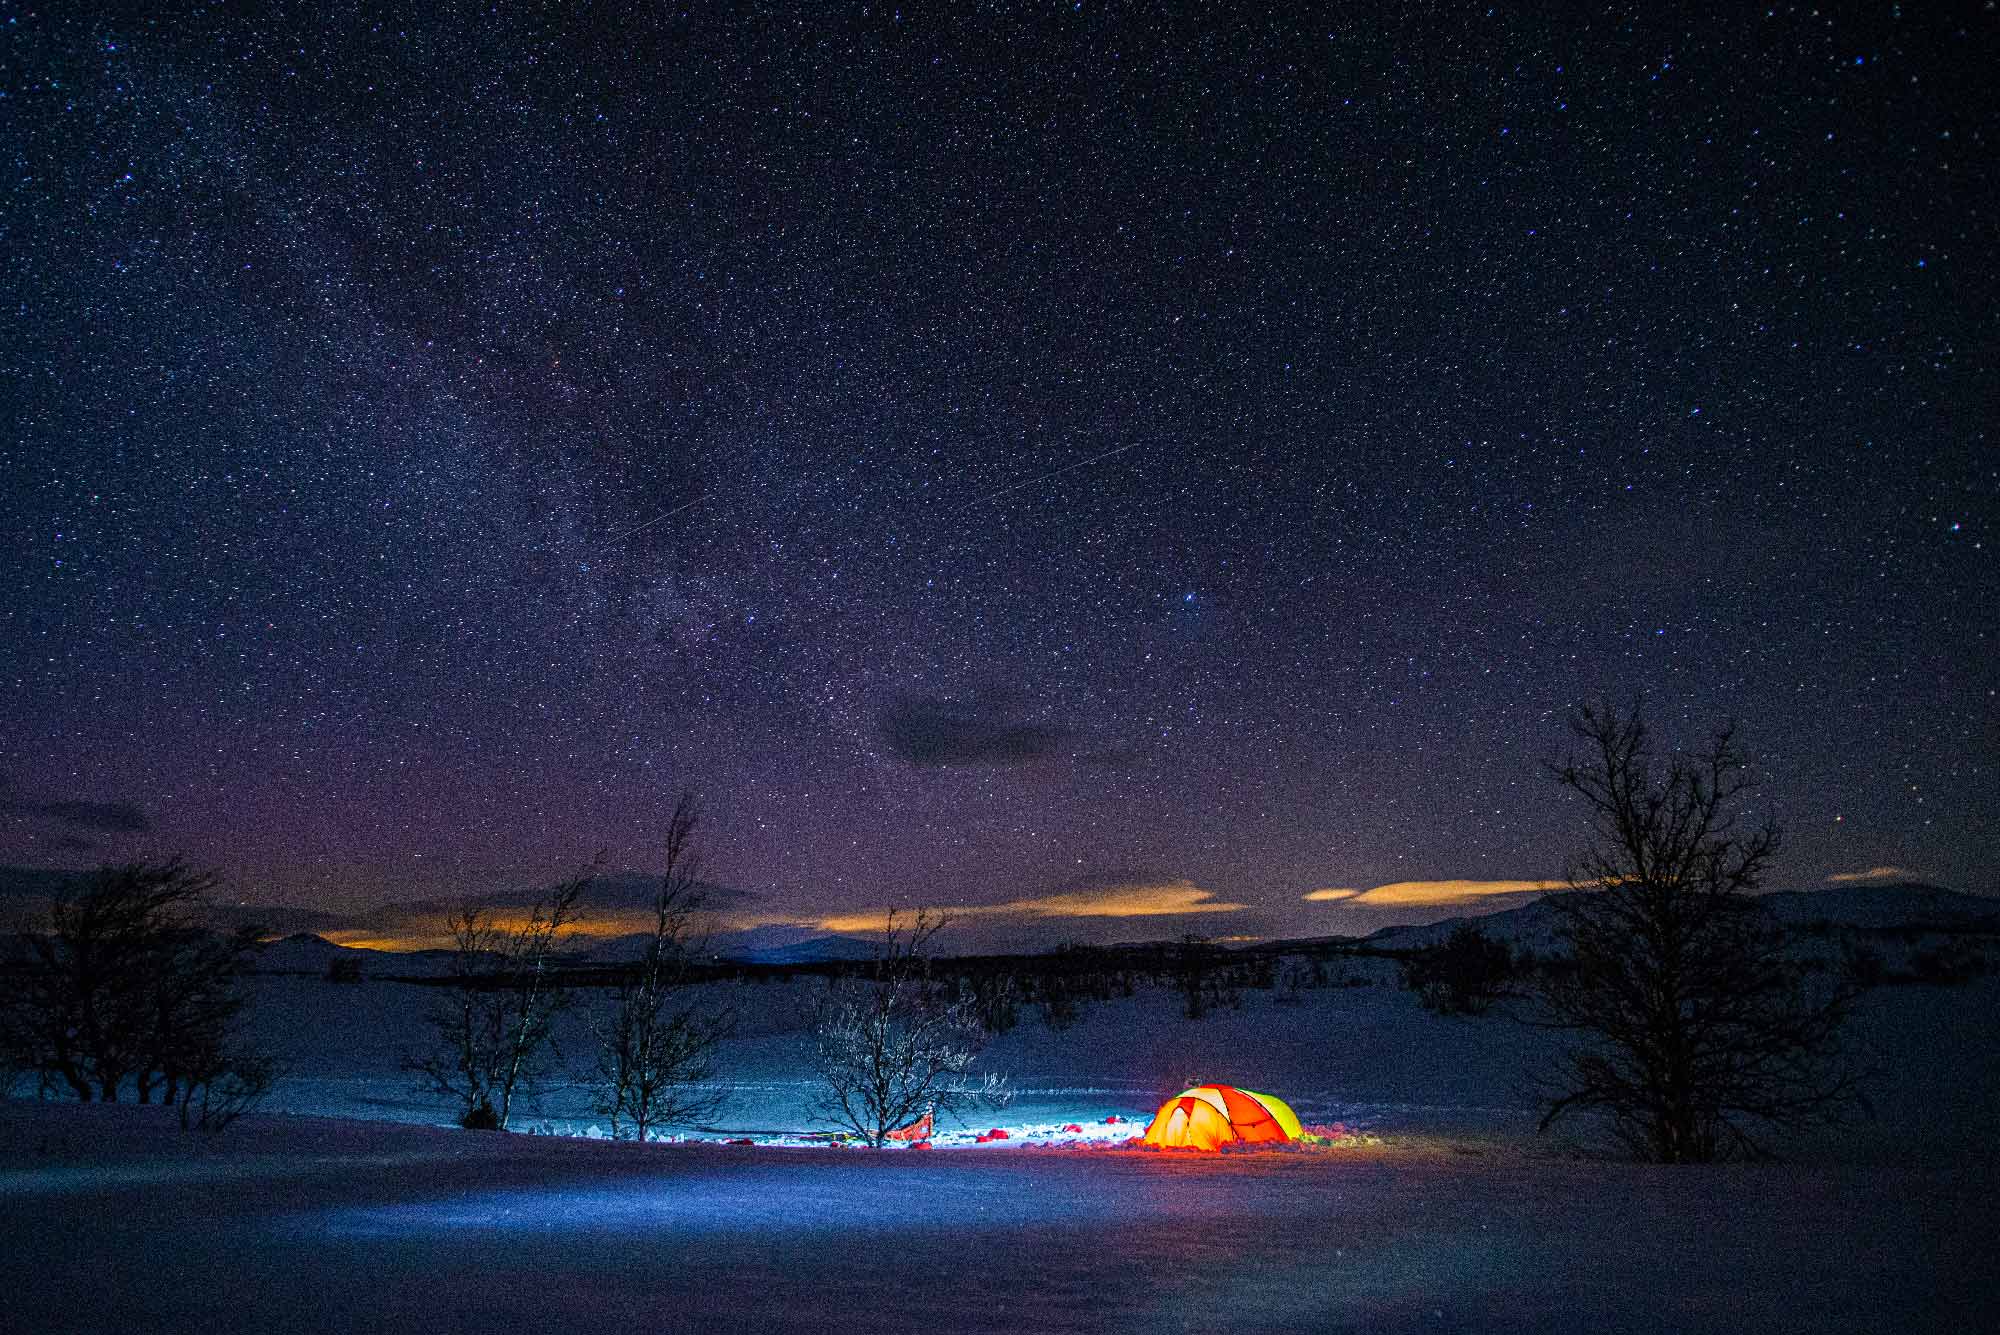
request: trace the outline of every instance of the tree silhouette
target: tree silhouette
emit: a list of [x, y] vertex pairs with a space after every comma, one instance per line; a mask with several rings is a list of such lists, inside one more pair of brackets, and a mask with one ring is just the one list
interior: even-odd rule
[[1553, 767], [1558, 782], [1584, 799], [1591, 842], [1569, 872], [1569, 888], [1549, 896], [1570, 958], [1544, 973], [1540, 988], [1547, 1023], [1576, 1037], [1549, 1079], [1544, 1129], [1573, 1112], [1601, 1112], [1635, 1156], [1663, 1162], [1706, 1161], [1734, 1155], [1767, 1156], [1766, 1130], [1838, 1116], [1854, 1089], [1855, 1075], [1840, 1061], [1835, 1039], [1855, 992], [1836, 980], [1811, 980], [1787, 954], [1782, 930], [1749, 894], [1758, 887], [1781, 838], [1775, 823], [1744, 830], [1737, 810], [1754, 782], [1730, 724], [1717, 729], [1702, 753], [1658, 757], [1637, 706], [1627, 718], [1607, 707], [1584, 707], [1571, 720], [1583, 752]]
[[957, 1113], [976, 1105], [1001, 1106], [1011, 1098], [1004, 1081], [991, 1075], [975, 1081], [970, 1073], [986, 1039], [975, 992], [935, 973], [929, 953], [932, 939], [949, 921], [920, 909], [908, 930], [899, 929], [891, 912], [874, 958], [861, 975], [832, 979], [809, 1020], [814, 1039], [812, 1062], [822, 1088], [815, 1110], [820, 1120], [852, 1131], [879, 1149], [889, 1132], [932, 1112]]
[[701, 1084], [713, 1075], [715, 1052], [733, 1025], [729, 1011], [702, 1014], [692, 1006], [673, 1007], [674, 992], [685, 986], [703, 898], [697, 877], [701, 861], [693, 848], [700, 810], [693, 792], [679, 796], [666, 829], [666, 867], [654, 903], [654, 927], [638, 966], [618, 983], [610, 1016], [600, 1026], [597, 1070], [598, 1110], [609, 1118], [614, 1139], [627, 1134], [643, 1142], [660, 1125], [706, 1120], [718, 1109], [723, 1095]]
[[1514, 974], [1513, 956], [1504, 942], [1492, 940], [1478, 924], [1460, 923], [1442, 943], [1419, 950], [1403, 961], [1399, 969], [1404, 987], [1417, 993], [1425, 1009], [1444, 1015], [1480, 1015], [1503, 995]]
[[179, 1107], [184, 1124], [193, 1117], [208, 1127], [257, 1101], [272, 1080], [271, 1066], [234, 1041], [237, 1022], [248, 1000], [240, 982], [260, 932], [252, 926], [221, 936], [202, 928], [200, 917], [217, 879], [175, 860], [107, 865], [59, 893], [45, 921], [26, 938], [30, 957], [0, 1028], [13, 1065], [39, 1072], [44, 1090], [64, 1090], [80, 1101], [159, 1100]]
[[555, 1016], [570, 1000], [551, 974], [552, 956], [577, 917], [579, 900], [597, 873], [600, 861], [539, 897], [525, 920], [510, 926], [486, 906], [468, 902], [454, 911], [448, 921], [454, 944], [447, 988], [425, 1016], [437, 1040], [429, 1053], [407, 1059], [404, 1065], [421, 1076], [426, 1087], [457, 1101], [460, 1124], [470, 1129], [507, 1130], [517, 1096], [535, 1087], [546, 1072], [548, 1045]]

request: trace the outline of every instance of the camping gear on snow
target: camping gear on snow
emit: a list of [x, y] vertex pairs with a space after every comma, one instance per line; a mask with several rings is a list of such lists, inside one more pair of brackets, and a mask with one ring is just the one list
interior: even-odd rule
[[1285, 1143], [1297, 1139], [1302, 1133], [1301, 1123], [1291, 1109], [1277, 1097], [1223, 1085], [1203, 1085], [1188, 1089], [1163, 1104], [1143, 1135], [1143, 1143], [1159, 1147], [1213, 1150], [1230, 1143]]
[[911, 1123], [885, 1133], [885, 1139], [892, 1141], [920, 1142], [929, 1140], [933, 1133], [933, 1113], [927, 1111], [922, 1117]]

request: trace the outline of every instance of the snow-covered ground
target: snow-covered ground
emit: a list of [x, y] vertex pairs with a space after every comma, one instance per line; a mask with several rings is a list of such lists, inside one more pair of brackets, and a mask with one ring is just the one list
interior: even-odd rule
[[[1869, 1086], [1879, 1119], [1796, 1147], [1792, 1164], [1663, 1169], [1576, 1155], [1568, 1141], [1535, 1137], [1527, 1079], [1547, 1038], [1501, 1017], [1438, 1019], [1380, 975], [1369, 985], [1304, 991], [1297, 1005], [1262, 991], [1193, 1023], [1157, 990], [1088, 1008], [1080, 1024], [1052, 1033], [1031, 1010], [987, 1054], [1023, 1091], [1015, 1104], [940, 1139], [965, 1148], [932, 1154], [800, 1146], [807, 1094], [796, 1017], [806, 984], [714, 985], [706, 1000], [739, 1013], [722, 1061], [731, 1100], [702, 1143], [639, 1146], [586, 1138], [595, 1122], [581, 1090], [553, 1089], [521, 1125], [565, 1134], [500, 1136], [451, 1130], [446, 1105], [415, 1090], [399, 1059], [422, 1043], [423, 988], [379, 979], [343, 986], [305, 975], [259, 979], [252, 1035], [289, 1070], [265, 1108], [212, 1141], [182, 1134], [156, 1109], [0, 1102], [0, 1327], [9, 1330], [1122, 1330], [1139, 1328], [1269, 1330], [1938, 1330], [1980, 1328], [2000, 1291], [1988, 1258], [1999, 1217], [1994, 1137], [2000, 1098], [2000, 979], [1870, 992], [1853, 1037], [1879, 1067]], [[1161, 1099], [1196, 1077], [1279, 1093], [1310, 1123], [1341, 1122], [1365, 1134], [1332, 1147], [1192, 1157], [1115, 1148]], [[588, 1028], [580, 1011], [566, 1021], [565, 1040], [580, 1062]], [[974, 1145], [971, 1134], [996, 1125], [1009, 1139]]]
[[[1393, 965], [1362, 960], [1340, 967], [1372, 985], [1305, 990], [1298, 1005], [1279, 1004], [1273, 992], [1245, 991], [1241, 1009], [1221, 1009], [1194, 1023], [1182, 1018], [1175, 994], [1142, 987], [1134, 997], [1086, 1005], [1079, 1023], [1054, 1032], [1027, 1006], [1016, 1028], [993, 1040], [981, 1064], [1010, 1076], [1018, 1097], [1003, 1113], [977, 1113], [958, 1131], [1050, 1124], [1102, 1125], [1106, 1116], [1145, 1121], [1162, 1099], [1191, 1083], [1212, 1079], [1277, 1092], [1307, 1121], [1485, 1132], [1533, 1122], [1522, 1074], [1537, 1035], [1504, 1021], [1451, 1022], [1427, 1015], [1394, 984]], [[401, 1058], [428, 1042], [420, 1017], [435, 990], [382, 979], [337, 986], [312, 975], [258, 978], [251, 1038], [289, 1071], [266, 1108], [447, 1125], [453, 1112], [400, 1069]], [[708, 1136], [773, 1138], [776, 1133], [810, 1130], [807, 1040], [798, 1021], [817, 981], [718, 984], [699, 989], [703, 1008], [733, 1011], [737, 1027], [719, 1062], [727, 1101]], [[557, 1082], [527, 1105], [519, 1126], [571, 1135], [602, 1133], [585, 1088]], [[579, 1071], [589, 1065], [591, 1010], [580, 1004], [559, 1022], [559, 1045]]]
[[[1496, 1013], [1475, 1019], [1432, 1016], [1396, 984], [1392, 962], [1363, 959], [1334, 965], [1333, 980], [1362, 983], [1303, 990], [1287, 1005], [1276, 991], [1245, 990], [1241, 1006], [1187, 1021], [1171, 991], [1141, 987], [1136, 996], [1086, 1005], [1079, 1023], [1054, 1032], [1027, 1006], [1016, 1028], [992, 1040], [981, 1064], [1011, 1077], [1018, 1098], [1004, 1113], [975, 1113], [959, 1131], [1101, 1123], [1110, 1114], [1143, 1122], [1165, 1097], [1194, 1082], [1220, 1081], [1279, 1094], [1309, 1123], [1339, 1123], [1380, 1135], [1434, 1133], [1480, 1137], [1532, 1137], [1536, 1116], [1532, 1077], [1553, 1051], [1551, 1036]], [[1954, 1151], [1974, 1128], [2000, 1132], [2000, 977], [1952, 986], [1884, 986], [1866, 994], [1849, 1036], [1858, 1057], [1876, 1070], [1867, 1087], [1877, 1122], [1794, 1148], [1818, 1158]], [[401, 1069], [401, 1060], [429, 1041], [421, 1017], [435, 990], [379, 978], [343, 986], [307, 975], [260, 977], [250, 1020], [250, 1038], [287, 1071], [266, 1110], [449, 1125], [453, 1110]], [[812, 1130], [806, 1042], [798, 1018], [816, 981], [716, 984], [699, 990], [701, 1006], [735, 1012], [736, 1028], [718, 1063], [727, 1102], [704, 1139]], [[558, 1081], [524, 1105], [516, 1128], [586, 1136], [603, 1133], [586, 1088]], [[586, 1003], [563, 1016], [557, 1037], [574, 1070], [589, 1067], [591, 1010]]]

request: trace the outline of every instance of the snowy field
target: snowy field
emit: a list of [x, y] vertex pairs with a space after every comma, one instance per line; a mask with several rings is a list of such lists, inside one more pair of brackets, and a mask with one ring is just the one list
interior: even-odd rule
[[[711, 987], [741, 1018], [722, 1061], [732, 1101], [699, 1143], [634, 1145], [589, 1138], [595, 1123], [579, 1090], [556, 1088], [520, 1124], [555, 1136], [464, 1133], [397, 1066], [421, 1041], [422, 989], [381, 979], [341, 986], [308, 976], [259, 979], [253, 1034], [289, 1071], [264, 1109], [213, 1140], [181, 1134], [157, 1109], [0, 1102], [0, 1329], [28, 1331], [171, 1330], [1215, 1330], [1930, 1330], [1983, 1329], [2000, 1292], [1989, 1257], [1999, 1217], [1994, 1139], [2000, 1082], [2000, 979], [1870, 992], [1854, 1038], [1881, 1066], [1870, 1087], [1878, 1119], [1800, 1146], [1789, 1164], [1661, 1169], [1580, 1154], [1570, 1141], [1535, 1137], [1526, 1079], [1544, 1039], [1501, 1018], [1439, 1019], [1384, 984], [1308, 991], [1298, 1006], [1250, 991], [1241, 1007], [1188, 1023], [1159, 991], [1092, 1007], [1075, 1027], [1052, 1034], [1031, 1011], [988, 1054], [1024, 1091], [932, 1154], [800, 1146], [805, 1120], [797, 994], [785, 984]], [[1338, 1146], [1192, 1157], [1117, 1148], [1162, 1098], [1196, 1076], [1266, 1089], [1290, 1100], [1307, 1123], [1340, 1121], [1365, 1134]], [[969, 1131], [1008, 1128], [1008, 1140], [975, 1146]], [[585, 1033], [578, 1014], [565, 1035], [579, 1058]]]
[[[1348, 976], [1372, 978], [1371, 986], [1308, 990], [1299, 1005], [1277, 1005], [1272, 992], [1246, 991], [1241, 1009], [1221, 1009], [1194, 1023], [1183, 1019], [1174, 993], [1144, 988], [1134, 997], [1085, 1005], [1080, 1022], [1063, 1031], [1050, 1031], [1032, 1006], [1022, 1006], [1019, 1026], [992, 1040], [981, 1065], [1008, 1075], [1018, 1092], [1012, 1107], [957, 1128], [967, 1134], [993, 1126], [1095, 1124], [1094, 1135], [1125, 1139], [1131, 1130], [1101, 1129], [1107, 1115], [1144, 1121], [1164, 1098], [1191, 1083], [1210, 1079], [1267, 1089], [1286, 1098], [1305, 1121], [1475, 1133], [1532, 1127], [1531, 1098], [1521, 1082], [1535, 1035], [1516, 1024], [1437, 1020], [1393, 985], [1394, 967], [1380, 960], [1345, 965]], [[428, 1041], [419, 1016], [436, 991], [383, 979], [344, 987], [311, 975], [259, 978], [252, 1041], [277, 1057], [288, 1073], [267, 1109], [448, 1125], [453, 1110], [399, 1069], [402, 1056]], [[737, 1027], [719, 1062], [726, 1102], [708, 1136], [797, 1139], [777, 1133], [811, 1130], [806, 1038], [798, 1018], [819, 983], [718, 984], [701, 989], [705, 1009], [733, 1011]], [[517, 1116], [516, 1129], [585, 1136], [603, 1133], [585, 1088], [556, 1081]], [[588, 1006], [578, 1006], [560, 1020], [559, 1045], [575, 1068], [587, 1069], [592, 1039]], [[940, 1144], [953, 1143], [952, 1128], [941, 1127]], [[1428, 1058], [1405, 1050], [1422, 1043]]]

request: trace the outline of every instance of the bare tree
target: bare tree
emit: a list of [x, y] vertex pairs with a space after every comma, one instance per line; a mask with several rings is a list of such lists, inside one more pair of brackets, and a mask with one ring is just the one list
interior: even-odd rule
[[957, 1114], [975, 1105], [1002, 1106], [1012, 1098], [1003, 1079], [990, 1074], [975, 1081], [970, 1072], [986, 1040], [975, 991], [935, 972], [929, 954], [931, 941], [949, 922], [920, 908], [910, 928], [900, 931], [891, 912], [874, 959], [860, 975], [832, 978], [809, 1020], [814, 1039], [812, 1062], [822, 1089], [813, 1109], [819, 1121], [850, 1130], [880, 1149], [892, 1131], [931, 1113]]
[[719, 1107], [723, 1095], [702, 1085], [713, 1076], [716, 1049], [734, 1026], [731, 1011], [702, 1014], [692, 1006], [672, 1007], [673, 995], [688, 982], [691, 955], [698, 945], [697, 925], [704, 904], [699, 881], [700, 859], [694, 848], [700, 808], [693, 792], [683, 792], [677, 800], [666, 830], [666, 867], [654, 903], [653, 932], [635, 969], [618, 983], [612, 1012], [600, 1027], [597, 1071], [598, 1111], [610, 1119], [612, 1137], [645, 1140], [661, 1125], [709, 1120]]
[[15, 1066], [39, 1071], [43, 1091], [65, 1090], [80, 1101], [155, 1100], [181, 1106], [212, 1097], [220, 1084], [239, 1090], [239, 1109], [255, 1102], [271, 1083], [271, 1066], [236, 1042], [237, 1023], [248, 1000], [240, 982], [260, 932], [250, 926], [221, 937], [201, 927], [201, 914], [217, 878], [175, 860], [108, 865], [60, 893], [40, 929], [26, 937], [30, 959], [15, 975], [16, 990], [0, 1033]]
[[1628, 718], [1607, 707], [1583, 707], [1571, 721], [1584, 752], [1553, 767], [1557, 780], [1585, 801], [1592, 833], [1588, 849], [1569, 871], [1569, 888], [1549, 896], [1570, 958], [1545, 972], [1540, 988], [1546, 1022], [1577, 1037], [1552, 1075], [1543, 1129], [1572, 1111], [1608, 1114], [1615, 1132], [1637, 1157], [1664, 1162], [1706, 1161], [1734, 1155], [1765, 1156], [1764, 1130], [1836, 1117], [1854, 1090], [1854, 1074], [1840, 1061], [1835, 1039], [1855, 992], [1837, 979], [1810, 979], [1786, 952], [1782, 930], [1749, 894], [1758, 887], [1781, 838], [1775, 824], [1741, 829], [1737, 810], [1754, 782], [1730, 724], [1717, 729], [1702, 753], [1658, 757], [1636, 706]]
[[507, 1130], [517, 1095], [534, 1088], [545, 1074], [552, 1024], [570, 998], [551, 975], [551, 957], [579, 916], [578, 902], [601, 867], [601, 856], [590, 867], [538, 897], [525, 921], [510, 925], [486, 906], [466, 902], [447, 919], [454, 943], [449, 984], [426, 1018], [437, 1038], [432, 1052], [406, 1060], [405, 1066], [422, 1076], [427, 1088], [457, 1100], [460, 1124], [471, 1129]]

